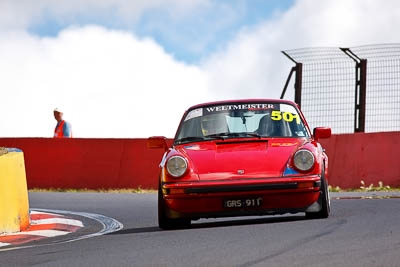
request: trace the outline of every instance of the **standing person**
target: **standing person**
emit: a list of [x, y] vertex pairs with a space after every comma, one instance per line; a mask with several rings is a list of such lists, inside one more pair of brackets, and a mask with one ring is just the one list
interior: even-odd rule
[[56, 108], [54, 111], [54, 116], [57, 121], [57, 124], [54, 133], [54, 138], [72, 138], [72, 132], [70, 123], [69, 123], [64, 120], [63, 119], [63, 112], [59, 109]]

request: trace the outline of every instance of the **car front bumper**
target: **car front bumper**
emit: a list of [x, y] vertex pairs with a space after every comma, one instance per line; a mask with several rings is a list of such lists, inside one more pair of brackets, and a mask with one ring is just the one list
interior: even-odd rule
[[[319, 174], [310, 176], [284, 177], [274, 178], [240, 179], [192, 182], [175, 182], [163, 183], [162, 188], [163, 196], [166, 208], [166, 215], [170, 218], [181, 218], [186, 217], [195, 219], [200, 218], [253, 215], [294, 213], [304, 212], [318, 200], [320, 187], [321, 183]], [[229, 208], [224, 205], [226, 200], [245, 199], [258, 199], [262, 199], [260, 206], [243, 208]]]

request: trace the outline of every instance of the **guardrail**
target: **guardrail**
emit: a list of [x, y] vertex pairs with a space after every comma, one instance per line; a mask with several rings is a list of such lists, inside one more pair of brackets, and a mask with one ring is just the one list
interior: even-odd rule
[[9, 150], [1, 149], [0, 158], [0, 233], [6, 233], [17, 232], [26, 229], [29, 225], [30, 220], [29, 217], [29, 205], [24, 160], [24, 155], [22, 151], [18, 150]]

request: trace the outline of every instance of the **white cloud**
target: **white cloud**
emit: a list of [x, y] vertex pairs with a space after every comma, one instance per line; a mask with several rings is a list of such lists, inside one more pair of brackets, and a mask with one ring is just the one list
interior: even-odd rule
[[[339, 46], [344, 47], [378, 43], [399, 42], [400, 40], [396, 33], [400, 25], [400, 3], [394, 0], [388, 1], [368, 0], [370, 1], [358, 0], [351, 1], [342, 0], [318, 1], [314, 0], [300, 0], [284, 14], [279, 14], [273, 19], [262, 23], [252, 28], [243, 29], [229, 44], [226, 48], [215, 53], [204, 61], [202, 67], [209, 73], [209, 90], [218, 93], [218, 98], [275, 98], [279, 97], [288, 74], [293, 63], [280, 53], [281, 50], [307, 47], [330, 46]], [[289, 94], [293, 95], [293, 88]]]
[[145, 11], [157, 8], [160, 8], [174, 16], [185, 16], [192, 11], [198, 8], [209, 5], [209, 0], [136, 0], [132, 1], [120, 0], [87, 0], [83, 1], [79, 0], [34, 0], [2, 0], [0, 3], [0, 29], [24, 29], [35, 23], [39, 23], [45, 18], [50, 15], [54, 19], [59, 22], [67, 21], [71, 20], [75, 17], [82, 15], [100, 16], [106, 18], [115, 13], [116, 17], [126, 22], [135, 22]]
[[[89, 26], [81, 28], [70, 28], [63, 31], [56, 38], [38, 38], [10, 26], [7, 32], [0, 33], [0, 96], [2, 100], [0, 110], [0, 136], [51, 136], [55, 123], [51, 110], [60, 105], [66, 108], [66, 118], [71, 121], [75, 137], [145, 137], [151, 135], [173, 136], [183, 111], [192, 104], [212, 100], [246, 98], [278, 98], [292, 63], [281, 54], [280, 50], [311, 46], [351, 46], [374, 43], [399, 42], [396, 32], [400, 25], [400, 4], [396, 1], [333, 0], [329, 1], [300, 0], [286, 12], [250, 28], [243, 28], [233, 40], [223, 49], [206, 58], [199, 66], [186, 64], [178, 61], [164, 51], [162, 47], [150, 39], [138, 39], [135, 35], [121, 31], [111, 31], [101, 27]], [[75, 1], [65, 1], [63, 7], [56, 12], [73, 14], [83, 8], [119, 3], [121, 9], [126, 4], [138, 11], [156, 5], [163, 5], [165, 1], [134, 1], [138, 6], [130, 5], [131, 1], [93, 1], [81, 6]], [[0, 24], [4, 26], [18, 13], [24, 15], [18, 21], [14, 19], [13, 23], [22, 25], [31, 23], [33, 17], [40, 19], [42, 10], [31, 4], [32, 12], [19, 9], [3, 0], [0, 4]], [[185, 12], [207, 2], [195, 1], [177, 1], [169, 0], [179, 6], [173, 12]], [[38, 6], [53, 8], [49, 2], [42, 0]]]
[[71, 28], [64, 31], [56, 38], [36, 38], [23, 33], [0, 37], [0, 72], [3, 73], [0, 83], [2, 104], [0, 106], [0, 114], [8, 114], [0, 117], [0, 131], [2, 136], [51, 136], [55, 125], [52, 111], [56, 106], [65, 109], [65, 118], [72, 123], [74, 135], [78, 137], [143, 137], [162, 134], [172, 137], [179, 122], [179, 116], [190, 106], [205, 98], [206, 92], [206, 75], [196, 67], [177, 62], [158, 45], [149, 39], [139, 40], [129, 33], [107, 30], [100, 27], [89, 26], [82, 28]]
[[46, 35], [53, 34], [61, 28], [74, 25], [96, 24], [107, 27], [134, 32], [137, 36], [155, 35], [157, 39], [162, 41], [169, 49], [172, 45], [176, 51], [175, 56], [182, 58], [189, 53], [195, 53], [197, 58], [204, 54], [211, 47], [217, 43], [221, 35], [245, 13], [246, 5], [234, 2], [226, 3], [216, 0], [137, 0], [133, 1], [119, 0], [54, 0], [0, 0], [0, 32], [16, 30], [28, 30], [33, 33]]
[[211, 56], [203, 62], [202, 66], [209, 74], [209, 87], [210, 91], [215, 92], [219, 98], [235, 97], [236, 98], [279, 98], [285, 79], [289, 72], [291, 65], [280, 52], [282, 45], [279, 41], [281, 33], [276, 29], [274, 23], [266, 23], [253, 29], [244, 31], [239, 34], [237, 38], [230, 43], [226, 50], [218, 52]]

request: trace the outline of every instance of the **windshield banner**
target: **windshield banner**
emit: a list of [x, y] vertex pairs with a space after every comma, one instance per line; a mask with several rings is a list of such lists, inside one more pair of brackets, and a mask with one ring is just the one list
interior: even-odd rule
[[237, 110], [251, 110], [249, 111], [261, 110], [274, 109], [276, 105], [272, 104], [258, 103], [260, 104], [236, 104], [238, 105], [233, 104], [217, 106], [213, 106], [204, 108], [204, 113], [214, 113], [226, 111]]

